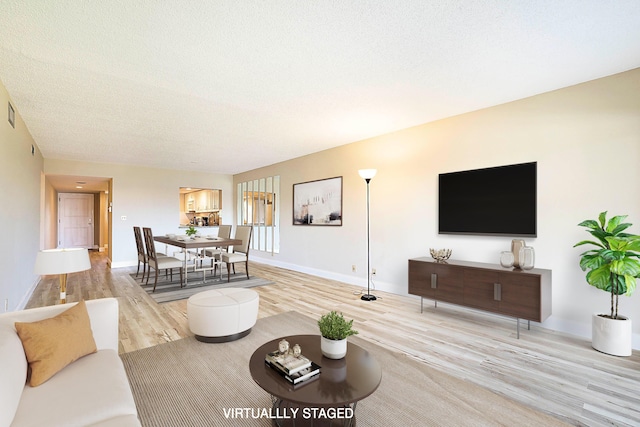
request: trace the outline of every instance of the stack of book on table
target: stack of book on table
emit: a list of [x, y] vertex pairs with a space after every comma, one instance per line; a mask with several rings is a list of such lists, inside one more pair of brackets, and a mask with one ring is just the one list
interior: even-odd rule
[[321, 367], [304, 356], [302, 355], [296, 357], [291, 354], [281, 354], [278, 350], [265, 355], [265, 362], [273, 369], [281, 375], [288, 381], [293, 384], [298, 384], [316, 377], [320, 372]]

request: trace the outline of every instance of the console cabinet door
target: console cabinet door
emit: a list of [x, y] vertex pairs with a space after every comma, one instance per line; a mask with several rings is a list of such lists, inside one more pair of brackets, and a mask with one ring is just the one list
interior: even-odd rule
[[494, 311], [498, 310], [501, 304], [501, 290], [502, 286], [500, 282], [500, 274], [496, 271], [465, 268], [464, 271], [464, 304], [471, 307]]
[[409, 260], [409, 293], [431, 299], [446, 302], [461, 303], [463, 296], [463, 273], [461, 269], [431, 262], [426, 262]]
[[436, 289], [435, 298], [439, 301], [455, 303], [459, 304], [463, 299], [463, 270], [459, 268], [453, 267], [446, 264], [438, 264], [432, 263], [432, 270], [435, 275], [435, 283]]
[[540, 278], [537, 276], [530, 276], [522, 274], [513, 274], [501, 273], [499, 279], [502, 286], [502, 297], [500, 303], [500, 312], [504, 314], [523, 319], [541, 322], [541, 291]]
[[416, 295], [432, 299], [435, 299], [436, 289], [431, 287], [432, 274], [436, 272], [431, 268], [434, 264], [426, 262], [411, 260], [409, 260], [409, 294]]

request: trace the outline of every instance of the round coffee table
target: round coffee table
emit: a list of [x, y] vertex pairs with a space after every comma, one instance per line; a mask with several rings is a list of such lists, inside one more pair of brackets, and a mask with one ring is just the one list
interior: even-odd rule
[[[271, 395], [273, 405], [271, 414], [277, 426], [296, 425], [331, 426], [340, 425], [355, 426], [355, 411], [357, 402], [372, 394], [379, 386], [382, 375], [380, 366], [370, 353], [355, 344], [348, 342], [347, 354], [343, 359], [335, 360], [322, 356], [319, 335], [297, 335], [273, 339], [255, 350], [250, 360], [250, 373], [255, 382], [263, 389]], [[278, 349], [278, 342], [284, 338], [292, 345], [299, 344], [302, 350], [302, 354], [317, 364], [321, 366], [321, 372], [317, 377], [295, 385], [290, 383], [265, 363], [265, 355]]]

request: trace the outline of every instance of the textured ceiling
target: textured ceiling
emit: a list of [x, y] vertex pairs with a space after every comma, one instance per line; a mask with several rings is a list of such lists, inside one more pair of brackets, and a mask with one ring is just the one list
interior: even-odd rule
[[224, 173], [237, 173], [411, 126], [505, 102], [640, 67], [640, 0], [572, 0], [326, 1], [218, 0], [214, 1], [86, 0], [0, 1], [0, 78], [45, 157]]

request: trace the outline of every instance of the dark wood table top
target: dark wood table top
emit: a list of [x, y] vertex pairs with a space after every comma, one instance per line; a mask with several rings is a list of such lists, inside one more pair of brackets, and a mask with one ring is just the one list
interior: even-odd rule
[[[322, 356], [320, 345], [321, 336], [317, 335], [295, 335], [275, 339], [266, 343], [254, 351], [250, 361], [250, 372], [255, 382], [268, 393], [283, 400], [308, 407], [338, 407], [359, 401], [373, 393], [378, 387], [381, 381], [382, 375], [380, 366], [370, 353], [355, 344], [348, 342], [347, 354], [343, 359], [335, 360]], [[264, 360], [266, 353], [278, 350], [278, 342], [284, 338], [292, 345], [299, 344], [303, 355], [322, 367], [318, 378], [294, 386], [268, 366]]]
[[215, 238], [199, 237], [193, 239], [186, 237], [182, 240], [175, 238], [171, 238], [164, 236], [154, 236], [154, 241], [187, 249], [202, 248], [235, 246], [243, 244], [241, 239], [228, 239], [213, 237]]

